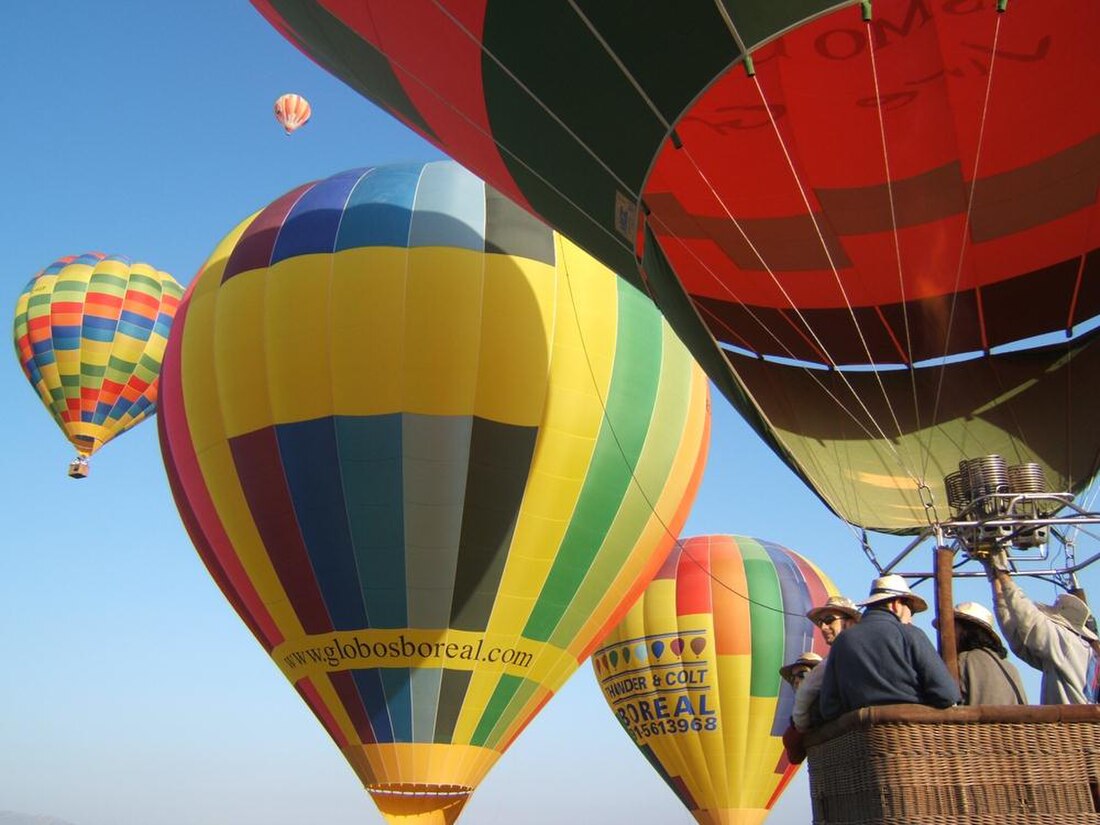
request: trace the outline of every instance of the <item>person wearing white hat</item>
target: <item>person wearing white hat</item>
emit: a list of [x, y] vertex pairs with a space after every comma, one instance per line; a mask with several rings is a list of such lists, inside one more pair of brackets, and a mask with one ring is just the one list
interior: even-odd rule
[[809, 651], [802, 653], [797, 659], [779, 669], [779, 675], [796, 691], [807, 675], [823, 661], [823, 657], [815, 652]]
[[1042, 704], [1087, 704], [1095, 701], [1095, 695], [1088, 685], [1090, 668], [1096, 670], [1098, 636], [1089, 626], [1091, 611], [1084, 601], [1068, 593], [1062, 593], [1052, 605], [1036, 604], [1015, 583], [1004, 567], [1003, 556], [982, 559], [993, 589], [995, 614], [1005, 639], [1013, 653], [1030, 666], [1042, 672], [1040, 700]]
[[[841, 595], [829, 596], [824, 604], [816, 606], [806, 613], [806, 617], [819, 629], [826, 644], [832, 646], [839, 634], [851, 626], [859, 622], [861, 615], [859, 608], [851, 599]], [[791, 718], [794, 726], [800, 731], [805, 732], [816, 724], [820, 724], [819, 697], [824, 672], [824, 668], [818, 668], [809, 673], [797, 689]]]
[[[964, 602], [955, 606], [954, 611], [962, 704], [971, 706], [984, 705], [1006, 705], [1027, 704], [1026, 692], [1019, 673], [1015, 666], [1007, 660], [1007, 652], [994, 627], [994, 615], [982, 605], [974, 602]], [[933, 627], [939, 623], [933, 620]]]
[[868, 598], [858, 603], [865, 608], [861, 622], [847, 629], [833, 644], [825, 666], [820, 698], [820, 708], [823, 719], [829, 720], [861, 707], [902, 703], [924, 704], [944, 708], [957, 704], [961, 698], [958, 686], [926, 635], [911, 624], [912, 614], [928, 609], [926, 602], [911, 590], [903, 577], [893, 574], [874, 579]]

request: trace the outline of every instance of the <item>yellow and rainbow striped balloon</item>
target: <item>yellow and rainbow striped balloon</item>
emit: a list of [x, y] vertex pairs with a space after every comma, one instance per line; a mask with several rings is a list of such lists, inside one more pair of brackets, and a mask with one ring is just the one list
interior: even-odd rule
[[702, 473], [710, 425], [707, 380], [652, 304], [632, 287], [452, 161], [358, 169], [297, 188], [240, 224], [215, 250], [185, 296], [166, 356], [160, 426], [162, 450], [178, 507], [199, 553], [228, 599], [338, 745], [387, 819], [404, 823], [452, 823], [478, 782], [648, 583], [686, 517]]
[[14, 343], [22, 370], [69, 441], [78, 449], [78, 459], [71, 464], [70, 475], [81, 477], [86, 473], [87, 459], [105, 443], [155, 413], [158, 376], [169, 330], [183, 291], [172, 276], [145, 263], [133, 263], [125, 257], [92, 252], [60, 259], [34, 276], [17, 300], [14, 324]]
[[787, 760], [781, 738], [791, 718], [793, 691], [780, 677], [779, 668], [810, 649], [824, 656], [828, 647], [804, 613], [837, 592], [831, 581], [807, 559], [774, 543], [742, 536], [716, 535], [688, 538], [675, 547], [639, 600], [593, 654], [592, 663], [606, 702], [648, 761], [702, 825], [760, 825], [798, 768]]

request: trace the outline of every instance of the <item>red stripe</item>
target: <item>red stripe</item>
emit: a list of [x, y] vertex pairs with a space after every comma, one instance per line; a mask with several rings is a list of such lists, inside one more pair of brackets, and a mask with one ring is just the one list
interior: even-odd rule
[[349, 743], [340, 728], [331, 712], [312, 683], [308, 676], [293, 685], [301, 697], [311, 709], [330, 736], [341, 749], [348, 747]]
[[676, 586], [676, 615], [680, 616], [711, 613], [712, 607], [711, 580], [711, 536], [688, 538], [683, 544], [683, 551], [680, 556]]
[[276, 432], [273, 425], [256, 431], [232, 438], [229, 442], [241, 487], [270, 560], [295, 612], [307, 634], [319, 634], [331, 631], [333, 627], [296, 519], [294, 504], [282, 466]]
[[371, 744], [377, 741], [367, 712], [351, 672], [347, 671], [337, 671], [327, 675], [338, 697], [343, 708], [348, 715], [362, 744]]

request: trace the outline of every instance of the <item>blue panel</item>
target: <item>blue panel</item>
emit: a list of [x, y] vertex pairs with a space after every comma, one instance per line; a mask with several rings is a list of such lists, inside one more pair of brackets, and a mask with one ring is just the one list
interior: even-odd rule
[[105, 330], [114, 330], [117, 325], [117, 320], [113, 318], [106, 318], [93, 315], [85, 315], [83, 318], [83, 328], [86, 330], [90, 329]]
[[151, 322], [144, 325], [136, 325], [124, 321], [120, 321], [117, 328], [118, 333], [126, 335], [140, 341], [146, 341], [149, 336], [149, 332], [152, 326]]
[[119, 324], [126, 323], [145, 330], [151, 329], [154, 325], [154, 319], [128, 310], [124, 310], [120, 313], [119, 320]]
[[[813, 648], [813, 624], [803, 615], [813, 607], [805, 580], [795, 561], [774, 543], [762, 541], [759, 543], [767, 553], [775, 568], [781, 592], [785, 639], [782, 665], [791, 662], [804, 652]], [[784, 679], [781, 684], [771, 735], [780, 737], [786, 728], [793, 710], [794, 693]]]
[[412, 715], [412, 706], [408, 668], [379, 669], [385, 695], [394, 741], [406, 743], [413, 742]]
[[408, 245], [409, 229], [414, 199], [423, 164], [418, 163], [371, 169], [360, 180], [348, 200], [335, 248], [339, 250], [362, 247], [381, 246], [404, 248]]
[[359, 576], [352, 545], [340, 474], [334, 419], [330, 417], [310, 421], [275, 425], [283, 467], [295, 514], [326, 607], [336, 630], [350, 630], [366, 627], [366, 618], [359, 587]]
[[357, 669], [351, 671], [356, 687], [370, 720], [376, 743], [391, 743], [395, 741], [392, 727], [380, 676], [380, 670], [376, 669], [364, 670]]
[[98, 325], [90, 325], [86, 323], [82, 331], [82, 337], [87, 340], [101, 342], [110, 342], [115, 338], [116, 323], [112, 322], [109, 327], [102, 327]]
[[408, 242], [409, 248], [430, 246], [459, 248], [482, 252], [485, 248], [486, 206], [485, 184], [471, 173], [453, 161], [439, 161], [425, 165], [416, 195], [413, 219]]
[[365, 170], [357, 169], [339, 174], [318, 182], [295, 203], [284, 221], [277, 238], [271, 257], [271, 264], [295, 256], [314, 253], [331, 253], [335, 248], [337, 235], [348, 197]]
[[408, 625], [406, 590], [402, 444], [402, 418], [399, 414], [365, 417], [337, 416], [336, 423], [340, 454], [340, 467], [354, 550], [360, 569], [370, 571], [362, 583], [362, 598], [370, 628], [402, 628]]

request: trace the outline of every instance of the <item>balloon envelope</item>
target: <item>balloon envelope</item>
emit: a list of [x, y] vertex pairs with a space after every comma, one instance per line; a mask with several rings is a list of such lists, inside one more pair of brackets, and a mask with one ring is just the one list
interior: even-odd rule
[[52, 417], [82, 457], [89, 457], [105, 443], [155, 413], [160, 368], [169, 330], [184, 290], [169, 274], [122, 257], [95, 252], [61, 258], [34, 276], [17, 300], [14, 324], [14, 341], [21, 368]]
[[807, 559], [774, 543], [741, 536], [717, 535], [688, 538], [674, 548], [640, 599], [594, 652], [591, 661], [606, 702], [645, 757], [701, 824], [762, 823], [797, 769], [786, 757], [781, 738], [790, 721], [794, 696], [791, 687], [779, 676], [779, 668], [811, 649], [824, 656], [828, 648], [804, 613], [837, 591], [831, 581]]
[[284, 94], [277, 99], [274, 105], [274, 116], [288, 135], [295, 131], [302, 126], [310, 119], [312, 111], [311, 106], [305, 98], [295, 94]]
[[702, 472], [709, 428], [706, 378], [650, 302], [625, 282], [451, 161], [354, 170], [297, 188], [242, 223], [216, 249], [186, 295], [166, 363], [160, 443], [178, 507], [206, 566], [236, 610], [324, 725], [387, 818], [422, 816], [425, 822], [452, 822], [478, 782], [651, 578], [688, 511]]
[[[523, 4], [505, 0], [446, 3], [287, 0], [252, 0], [270, 21], [315, 60], [617, 271], [645, 286], [716, 384], [787, 463], [842, 517], [875, 529], [910, 533], [928, 524], [930, 499], [947, 515], [943, 477], [965, 459], [999, 451], [1011, 463], [1037, 461], [1056, 490], [1079, 491], [1095, 473], [1100, 453], [1095, 386], [1100, 370], [1077, 344], [1034, 352], [1024, 365], [996, 356], [997, 347], [1076, 329], [1100, 316], [1100, 107], [1092, 104], [1100, 75], [1093, 47], [1100, 34], [1100, 5], [1066, 0], [997, 4], [876, 0], [866, 20], [860, 3], [825, 0], [616, 5], [596, 2]], [[942, 362], [965, 356], [976, 362], [957, 371]], [[1055, 371], [1041, 395], [1029, 381]]]

